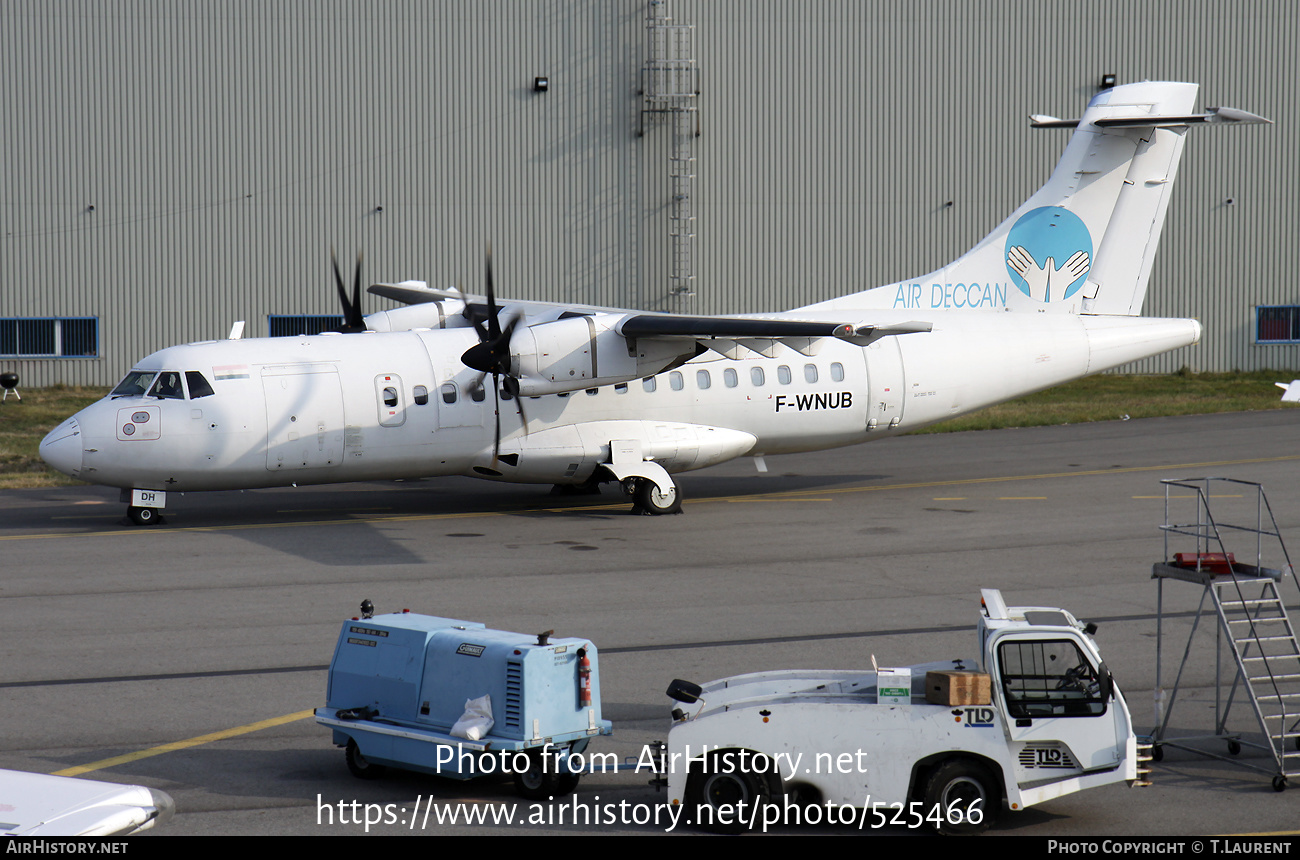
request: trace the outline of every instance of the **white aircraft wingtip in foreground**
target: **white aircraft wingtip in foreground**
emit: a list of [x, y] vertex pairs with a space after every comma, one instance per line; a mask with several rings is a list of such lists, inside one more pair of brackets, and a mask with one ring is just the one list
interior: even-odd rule
[[888, 436], [1199, 341], [1201, 327], [1196, 320], [1139, 318], [1186, 133], [1194, 124], [1268, 122], [1230, 107], [1193, 114], [1197, 86], [1185, 83], [1139, 83], [1100, 92], [1077, 121], [1035, 116], [1035, 126], [1075, 128], [1059, 164], [1043, 186], [966, 255], [927, 275], [778, 314], [694, 317], [534, 302], [496, 302], [489, 263], [485, 302], [407, 282], [369, 289], [408, 306], [367, 316], [360, 331], [358, 266], [351, 303], [334, 266], [350, 332], [298, 338], [232, 339], [171, 347], [141, 359], [111, 394], [59, 425], [40, 445], [51, 466], [81, 480], [120, 488], [134, 523], [154, 523], [169, 491], [198, 491], [453, 475], [526, 483], [575, 485], [617, 480], [649, 514], [680, 510], [680, 493], [671, 475], [741, 457], [832, 448]]

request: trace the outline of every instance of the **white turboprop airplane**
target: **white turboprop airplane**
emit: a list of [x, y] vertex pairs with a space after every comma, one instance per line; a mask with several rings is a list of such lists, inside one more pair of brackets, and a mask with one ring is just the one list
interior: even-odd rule
[[168, 493], [452, 475], [513, 482], [576, 485], [618, 480], [646, 513], [679, 511], [680, 493], [671, 475], [735, 458], [832, 448], [889, 436], [1199, 341], [1201, 326], [1193, 319], [1138, 318], [1188, 127], [1198, 123], [1268, 122], [1230, 107], [1192, 114], [1197, 86], [1184, 83], [1139, 83], [1100, 92], [1078, 121], [1032, 116], [1036, 127], [1077, 127], [1048, 182], [967, 254], [929, 275], [768, 316], [695, 317], [529, 302], [496, 304], [489, 268], [485, 303], [411, 282], [369, 288], [408, 306], [360, 318], [359, 271], [351, 305], [334, 270], [352, 332], [293, 338], [232, 339], [170, 347], [140, 360], [111, 394], [62, 423], [43, 440], [40, 453], [53, 468], [81, 480], [119, 488], [135, 524], [155, 523]]

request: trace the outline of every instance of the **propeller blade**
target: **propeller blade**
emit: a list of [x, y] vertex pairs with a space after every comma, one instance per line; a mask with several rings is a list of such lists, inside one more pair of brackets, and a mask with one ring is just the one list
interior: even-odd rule
[[457, 284], [455, 291], [463, 306], [462, 314], [471, 324], [477, 332], [480, 341], [484, 341], [488, 340], [488, 333], [478, 316], [472, 309], [468, 299], [461, 289]]
[[365, 324], [361, 309], [361, 277], [362, 255], [359, 251], [357, 259], [354, 276], [353, 292], [351, 304], [347, 311], [346, 321], [349, 326], [355, 330], [365, 330]]
[[331, 257], [334, 277], [340, 303], [344, 311], [343, 315], [346, 323], [351, 317], [352, 313], [351, 307], [339, 268], [335, 249], [331, 248]]
[[491, 259], [492, 259], [490, 243], [486, 253], [486, 296], [489, 313], [488, 323], [490, 339], [495, 340], [500, 337], [501, 329], [494, 294]]
[[516, 405], [521, 421], [523, 432], [526, 437], [529, 433], [528, 428], [528, 420], [524, 411], [523, 398], [520, 393], [518, 380], [513, 377], [507, 376], [504, 383], [505, 390], [515, 399]]
[[332, 247], [331, 252], [331, 260], [336, 289], [343, 314], [343, 324], [336, 330], [342, 333], [353, 333], [366, 331], [366, 327], [361, 308], [361, 274], [362, 254], [358, 254], [354, 277], [352, 296], [350, 300], [339, 268], [336, 252]]
[[498, 466], [501, 431], [500, 428], [500, 388], [499, 375], [493, 372], [494, 386], [494, 402], [495, 424], [493, 456], [491, 468], [495, 470]]

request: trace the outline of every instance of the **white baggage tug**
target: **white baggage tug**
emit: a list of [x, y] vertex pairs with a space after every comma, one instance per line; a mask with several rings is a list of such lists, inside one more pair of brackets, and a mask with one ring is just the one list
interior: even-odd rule
[[778, 671], [741, 675], [700, 686], [676, 680], [667, 693], [688, 707], [675, 709], [665, 759], [669, 804], [684, 804], [683, 820], [708, 830], [728, 833], [778, 823], [860, 820], [869, 825], [931, 826], [945, 833], [976, 833], [994, 824], [1004, 806], [1014, 811], [1084, 789], [1138, 779], [1138, 746], [1127, 707], [1091, 636], [1095, 628], [1054, 607], [1008, 607], [997, 590], [984, 588], [978, 628], [980, 661], [952, 660], [911, 667], [910, 697], [891, 688], [905, 671]]

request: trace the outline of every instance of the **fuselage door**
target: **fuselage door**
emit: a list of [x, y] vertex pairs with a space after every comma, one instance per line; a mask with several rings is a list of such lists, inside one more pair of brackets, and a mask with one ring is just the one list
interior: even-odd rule
[[262, 372], [268, 432], [266, 462], [268, 470], [275, 471], [336, 466], [342, 461], [345, 423], [342, 390], [336, 367], [331, 364], [302, 364], [265, 367]]
[[863, 350], [866, 359], [869, 398], [866, 418], [868, 431], [889, 429], [898, 425], [902, 419], [904, 403], [904, 370], [898, 337], [883, 337]]

